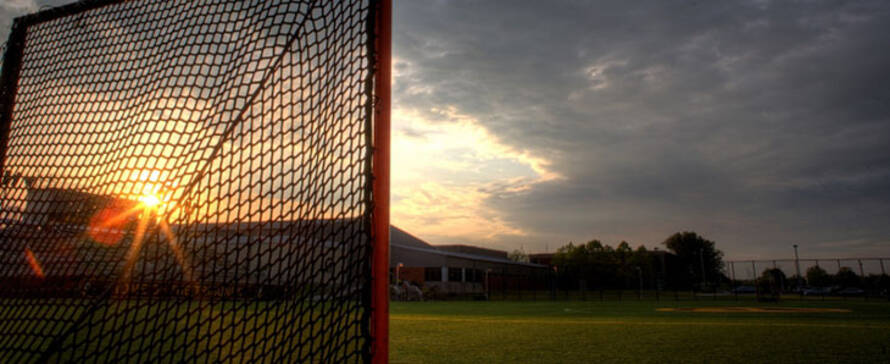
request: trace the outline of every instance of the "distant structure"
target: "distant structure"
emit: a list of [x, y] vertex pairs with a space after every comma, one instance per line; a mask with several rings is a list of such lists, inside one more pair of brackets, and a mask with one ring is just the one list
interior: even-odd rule
[[548, 265], [516, 262], [508, 259], [508, 252], [467, 245], [433, 245], [397, 227], [391, 227], [391, 267], [392, 281], [401, 280], [423, 288], [425, 292], [425, 297], [442, 298], [472, 295], [479, 296], [487, 294], [491, 287], [518, 287], [525, 284], [528, 289], [544, 289], [545, 287], [529, 287], [528, 277], [547, 275]]
[[529, 254], [529, 259], [530, 263], [538, 264], [543, 265], [549, 266], [553, 264], [553, 260], [555, 253], [539, 253], [535, 254]]
[[[347, 228], [346, 220], [262, 221], [253, 222], [170, 224], [169, 235], [159, 231], [156, 218], [146, 219], [146, 234], [140, 239], [136, 230], [144, 209], [139, 202], [108, 195], [100, 195], [72, 189], [38, 187], [29, 185], [23, 207], [16, 217], [4, 219], [0, 227], [0, 296], [31, 297], [38, 294], [62, 297], [93, 296], [109, 290], [114, 297], [135, 296], [192, 296], [234, 298], [274, 297], [286, 294], [305, 294], [320, 299], [334, 298], [361, 289], [354, 281], [338, 281], [336, 286], [321, 284], [347, 270], [362, 269], [342, 263], [363, 252], [344, 249], [342, 242], [322, 238]], [[293, 282], [308, 282], [316, 285], [313, 290], [290, 292]]]
[[[133, 247], [138, 214], [132, 214], [123, 219], [114, 218], [139, 207], [139, 202], [69, 189], [29, 187], [25, 203], [19, 217], [0, 226], [4, 232], [0, 259], [7, 267], [0, 276], [0, 287], [5, 287], [14, 296], [27, 296], [51, 283], [60, 296], [94, 295], [112, 285], [116, 296], [144, 295], [226, 297], [281, 295], [287, 292], [287, 282], [300, 281], [320, 282], [344, 269], [360, 269], [341, 265], [347, 255], [361, 253], [342, 250], [340, 242], [322, 240], [323, 232], [345, 228], [344, 220], [218, 223], [169, 226], [177, 241], [170, 242], [165, 234], [153, 233], [146, 236], [133, 267], [127, 268], [127, 257]], [[548, 264], [521, 263], [510, 260], [507, 252], [469, 245], [432, 245], [396, 227], [391, 227], [391, 281], [401, 280], [423, 289], [426, 298], [440, 298], [485, 295], [491, 287], [519, 287], [545, 289], [529, 286], [528, 277], [547, 275]], [[354, 290], [360, 288], [347, 281], [340, 287], [320, 287], [314, 295]], [[120, 282], [120, 274], [131, 269], [134, 273], [128, 282]], [[314, 231], [318, 234], [293, 236], [292, 231]], [[39, 264], [42, 277], [36, 278], [32, 261]], [[247, 264], [237, 264], [237, 258], [256, 257]], [[284, 269], [283, 262], [301, 261], [291, 269]], [[118, 221], [109, 226], [105, 221]], [[195, 273], [189, 278], [185, 271]]]

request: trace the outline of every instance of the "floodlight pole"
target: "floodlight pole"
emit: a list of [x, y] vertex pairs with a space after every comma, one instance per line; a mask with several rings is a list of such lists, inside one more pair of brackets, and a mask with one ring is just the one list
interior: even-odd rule
[[793, 244], [794, 251], [795, 257], [795, 262], [797, 278], [797, 289], [801, 289], [802, 285], [801, 278], [802, 280], [799, 262], [798, 248], [798, 244]]
[[371, 348], [371, 361], [375, 364], [388, 363], [389, 355], [388, 349], [389, 319], [389, 285], [390, 221], [389, 207], [390, 195], [390, 158], [391, 56], [392, 0], [379, 0], [372, 3], [374, 8], [373, 24], [374, 44], [373, 50], [376, 62], [374, 78], [373, 123], [372, 127], [373, 135], [373, 177], [372, 186], [373, 202], [372, 219], [373, 233], [372, 266], [371, 320], [370, 331], [372, 339]]

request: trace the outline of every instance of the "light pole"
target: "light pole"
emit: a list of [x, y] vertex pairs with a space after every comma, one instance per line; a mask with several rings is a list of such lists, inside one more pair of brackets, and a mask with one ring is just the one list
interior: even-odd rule
[[795, 257], [795, 262], [797, 278], [797, 286], [798, 290], [802, 289], [801, 279], [801, 275], [799, 263], [798, 249], [798, 245], [797, 244], [793, 244], [794, 251]]
[[640, 266], [635, 266], [635, 268], [638, 274], [639, 282], [639, 289], [638, 300], [641, 299], [642, 295], [643, 287], [643, 282], [642, 271]]

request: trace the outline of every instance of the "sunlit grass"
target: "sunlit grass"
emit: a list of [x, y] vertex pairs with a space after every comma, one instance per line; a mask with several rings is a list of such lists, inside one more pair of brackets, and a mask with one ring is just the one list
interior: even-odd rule
[[[655, 311], [662, 307], [738, 306], [739, 302], [727, 301], [645, 302], [545, 302], [453, 302], [391, 303], [391, 363], [492, 363], [496, 362], [561, 363], [742, 363], [885, 362], [890, 360], [890, 302], [790, 302], [768, 306], [848, 308], [850, 313], [706, 313]], [[764, 305], [749, 301], [750, 305]]]

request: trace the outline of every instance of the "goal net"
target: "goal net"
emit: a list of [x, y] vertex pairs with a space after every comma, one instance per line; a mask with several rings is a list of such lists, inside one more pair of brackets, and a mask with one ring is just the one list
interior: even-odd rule
[[385, 331], [373, 327], [386, 310], [373, 305], [386, 295], [373, 280], [385, 279], [386, 261], [371, 259], [389, 248], [378, 224], [389, 222], [375, 213], [386, 205], [375, 205], [387, 186], [379, 184], [379, 151], [388, 151], [375, 131], [381, 115], [380, 77], [388, 74], [388, 45], [381, 47], [381, 17], [387, 5], [375, 0], [281, 0], [221, 2], [214, 0], [92, 0], [46, 10], [17, 19], [6, 45], [0, 88], [0, 362], [367, 362], [375, 358], [375, 340], [385, 340]]

